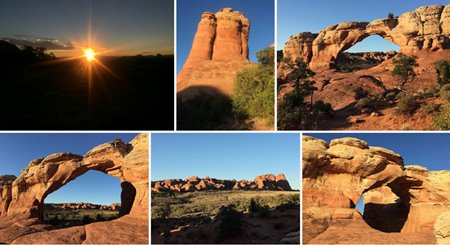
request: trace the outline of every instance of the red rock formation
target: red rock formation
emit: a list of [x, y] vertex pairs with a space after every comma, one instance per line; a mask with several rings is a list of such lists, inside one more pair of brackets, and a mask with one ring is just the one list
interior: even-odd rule
[[252, 64], [248, 60], [249, 51], [248, 42], [250, 26], [249, 20], [242, 13], [229, 8], [224, 8], [214, 14], [209, 12], [203, 13], [194, 38], [191, 50], [187, 59], [177, 78], [177, 91], [183, 98], [202, 91], [209, 92], [208, 89], [203, 89], [199, 87], [216, 89], [220, 92], [228, 95], [232, 94], [234, 79], [237, 73]]
[[317, 34], [306, 33], [302, 33], [291, 36], [285, 46], [283, 53], [283, 57], [289, 57], [293, 60], [300, 58], [309, 64], [310, 68], [317, 71], [335, 68], [337, 56], [342, 52], [371, 35], [378, 35], [393, 43], [397, 44], [400, 48], [400, 52], [408, 54], [415, 54], [420, 51], [431, 52], [435, 52], [450, 49], [450, 5], [443, 6], [437, 5], [432, 6], [425, 6], [391, 19], [387, 18], [375, 20], [371, 22], [345, 22], [325, 28]]
[[[312, 243], [335, 243], [336, 241], [348, 243], [434, 243], [436, 239], [445, 238], [446, 227], [442, 225], [442, 221], [439, 217], [450, 210], [450, 171], [431, 171], [419, 166], [403, 166], [403, 158], [396, 153], [380, 147], [369, 147], [366, 142], [353, 138], [345, 138], [332, 140], [329, 144], [322, 140], [304, 136], [302, 142], [303, 156], [303, 209], [304, 217], [308, 217], [304, 222], [305, 231], [311, 233], [303, 235]], [[364, 217], [354, 208], [363, 194], [364, 196]], [[353, 233], [364, 230], [371, 234], [372, 238], [364, 242], [364, 238]], [[317, 223], [327, 223], [325, 230], [315, 233]], [[405, 235], [392, 236], [379, 231], [401, 234]], [[340, 234], [338, 238], [336, 232]]]
[[185, 180], [170, 180], [156, 181], [152, 182], [151, 190], [155, 192], [165, 192], [169, 191], [184, 192], [188, 192], [206, 190], [232, 190], [230, 189], [239, 190], [241, 189], [246, 190], [260, 189], [267, 190], [271, 190], [288, 191], [292, 190], [283, 173], [276, 176], [271, 174], [258, 176], [256, 177], [253, 182], [246, 180], [237, 181], [235, 180], [222, 180], [206, 177], [202, 179], [195, 176], [188, 178]]
[[[68, 153], [57, 153], [30, 162], [29, 166], [22, 171], [21, 175], [10, 184], [0, 184], [2, 194], [0, 204], [0, 242], [11, 243], [45, 243], [49, 242], [64, 243], [76, 243], [87, 242], [86, 237], [89, 237], [89, 243], [148, 243], [148, 215], [148, 134], [139, 134], [129, 144], [117, 141], [100, 145], [92, 149], [84, 157]], [[122, 206], [120, 212], [124, 216], [114, 221], [100, 222], [82, 227], [75, 227], [50, 231], [53, 227], [49, 225], [43, 225], [41, 221], [42, 217], [44, 199], [51, 193], [89, 170], [97, 170], [121, 179], [122, 188]], [[95, 236], [103, 225], [108, 228], [104, 235]], [[133, 191], [133, 196], [126, 195], [130, 192], [123, 186], [129, 186]], [[126, 235], [122, 232], [131, 228], [130, 233]]]

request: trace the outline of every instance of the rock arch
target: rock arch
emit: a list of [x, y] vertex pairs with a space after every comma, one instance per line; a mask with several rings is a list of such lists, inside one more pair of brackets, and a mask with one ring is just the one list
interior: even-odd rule
[[325, 28], [317, 34], [308, 33], [301, 33], [291, 36], [285, 45], [283, 52], [283, 57], [288, 57], [293, 60], [300, 58], [309, 64], [310, 68], [317, 71], [332, 69], [336, 67], [336, 59], [339, 53], [347, 49], [371, 35], [378, 35], [387, 40], [399, 46], [401, 52], [408, 54], [414, 54], [418, 52], [433, 52], [450, 48], [450, 14], [450, 6], [435, 5], [421, 7], [413, 11], [404, 13], [398, 17], [378, 19], [371, 22], [345, 22]]
[[[120, 179], [122, 190], [122, 202], [125, 204], [120, 214], [147, 220], [148, 216], [148, 134], [140, 134], [129, 143], [118, 141], [111, 142], [100, 145], [92, 149], [83, 156], [67, 153], [56, 153], [43, 158], [31, 161], [27, 168], [23, 169], [21, 175], [16, 178], [9, 178], [5, 182], [0, 181], [1, 198], [0, 203], [0, 242], [11, 242], [2, 238], [2, 234], [8, 233], [8, 230], [2, 230], [2, 222], [26, 223], [30, 226], [41, 223], [43, 212], [44, 199], [51, 193], [88, 171], [96, 170]], [[24, 234], [18, 233], [18, 237]]]
[[[400, 155], [385, 148], [368, 146], [366, 142], [353, 138], [345, 138], [335, 139], [328, 143], [320, 139], [304, 136], [302, 141], [303, 201], [303, 212], [310, 216], [317, 214], [329, 217], [333, 221], [341, 221], [346, 224], [352, 223], [362, 229], [366, 229], [370, 226], [384, 232], [417, 233], [425, 233], [427, 238], [434, 235], [434, 225], [439, 216], [446, 212], [450, 211], [450, 171], [429, 171], [423, 167], [414, 165], [404, 166], [403, 159]], [[354, 208], [363, 194], [364, 196], [365, 211], [363, 216]], [[328, 233], [321, 238], [330, 237], [334, 231], [345, 228], [327, 229]], [[311, 241], [317, 243], [324, 242], [320, 239]], [[348, 243], [361, 243], [357, 240]]]

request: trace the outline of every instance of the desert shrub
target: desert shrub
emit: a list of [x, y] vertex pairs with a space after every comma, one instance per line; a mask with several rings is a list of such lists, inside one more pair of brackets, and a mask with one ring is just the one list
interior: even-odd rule
[[258, 217], [263, 218], [270, 218], [271, 216], [271, 215], [269, 207], [264, 205], [265, 206], [259, 206], [257, 210], [257, 213]]
[[423, 113], [428, 114], [430, 114], [438, 110], [439, 108], [439, 106], [433, 103], [428, 103], [422, 107], [422, 109]]
[[258, 205], [256, 201], [252, 198], [250, 201], [249, 210], [250, 213], [256, 213], [257, 211]]
[[392, 72], [392, 75], [399, 78], [400, 79], [399, 88], [401, 90], [403, 90], [404, 85], [409, 82], [413, 81], [414, 79], [417, 75], [414, 70], [414, 68], [418, 66], [417, 59], [415, 56], [408, 56], [401, 53], [400, 53], [397, 58], [393, 59], [394, 68]]
[[82, 224], [88, 224], [93, 222], [94, 220], [88, 215], [84, 215], [82, 219]]
[[393, 19], [394, 18], [394, 14], [391, 12], [389, 12], [387, 16], [388, 19]]
[[357, 100], [367, 97], [369, 93], [368, 92], [368, 91], [360, 87], [356, 87], [358, 88], [354, 89], [355, 96], [355, 100]]
[[419, 105], [417, 102], [415, 97], [408, 94], [404, 94], [406, 95], [401, 96], [397, 104], [397, 112], [401, 114], [410, 115], [414, 113], [417, 109]]
[[237, 211], [233, 205], [228, 205], [230, 206], [222, 207], [218, 215], [219, 222], [218, 232], [216, 238], [217, 242], [222, 241], [227, 238], [237, 237], [243, 233], [242, 222], [242, 213]]
[[386, 100], [391, 101], [395, 101], [397, 94], [396, 92], [390, 92], [385, 95]]
[[420, 89], [417, 91], [417, 95], [421, 98], [430, 98], [435, 96], [436, 94], [436, 90], [432, 88], [429, 88], [425, 89]]
[[438, 75], [437, 78], [437, 83], [441, 85], [448, 84], [450, 83], [450, 60], [448, 60], [442, 59], [435, 63], [435, 68]]
[[184, 100], [180, 98], [177, 101], [177, 118], [178, 128], [186, 130], [205, 129], [213, 129], [217, 128], [221, 125], [228, 119], [233, 117], [231, 100], [225, 95], [217, 93], [216, 94], [203, 92], [191, 98]]
[[446, 84], [442, 86], [439, 92], [439, 96], [444, 100], [446, 101], [450, 101], [450, 84]]
[[366, 97], [359, 100], [357, 102], [355, 105], [355, 109], [356, 108], [362, 111], [362, 110], [366, 109], [373, 110], [376, 108], [376, 104], [378, 100], [378, 97], [376, 96], [368, 96], [370, 97]]
[[234, 83], [234, 92], [232, 104], [233, 104], [233, 112], [238, 115], [244, 116], [265, 118], [268, 119], [272, 119], [274, 115], [274, 79], [272, 70], [267, 66], [254, 66], [246, 69], [238, 74]]
[[404, 131], [411, 130], [412, 130], [411, 126], [407, 124], [403, 124], [405, 125], [402, 125], [400, 129]]
[[96, 215], [96, 219], [94, 220], [98, 221], [102, 221], [106, 219], [104, 218], [100, 213]]
[[434, 115], [433, 120], [433, 124], [436, 130], [450, 130], [450, 103], [448, 102], [447, 102], [440, 108], [439, 112]]
[[172, 211], [171, 207], [169, 203], [163, 203], [157, 206], [152, 208], [152, 217], [159, 218], [165, 218], [169, 217]]
[[114, 142], [123, 142], [121, 138], [119, 137], [115, 137], [114, 140]]

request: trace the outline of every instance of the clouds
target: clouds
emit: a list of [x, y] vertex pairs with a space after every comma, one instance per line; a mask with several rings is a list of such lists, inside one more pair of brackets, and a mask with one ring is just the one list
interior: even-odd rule
[[66, 43], [59, 40], [55, 38], [42, 37], [38, 37], [27, 35], [17, 34], [10, 38], [1, 38], [0, 40], [3, 40], [13, 44], [19, 47], [20, 48], [22, 48], [26, 46], [34, 47], [42, 47], [47, 49], [48, 50], [70, 50], [74, 49], [74, 45], [70, 42]]

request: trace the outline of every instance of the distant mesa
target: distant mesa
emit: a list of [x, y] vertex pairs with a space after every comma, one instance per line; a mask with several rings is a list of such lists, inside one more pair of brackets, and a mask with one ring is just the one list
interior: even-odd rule
[[387, 40], [400, 46], [400, 52], [410, 55], [420, 52], [436, 52], [450, 49], [450, 5], [434, 5], [421, 7], [413, 11], [402, 14], [398, 17], [378, 19], [370, 22], [343, 22], [326, 28], [317, 33], [304, 32], [291, 36], [284, 46], [283, 53], [283, 57], [288, 57], [292, 60], [299, 58], [309, 64], [310, 68], [316, 71], [326, 70], [336, 68], [336, 61], [339, 54], [353, 46], [364, 39], [372, 35], [378, 35]]
[[[79, 244], [84, 243], [148, 243], [148, 134], [139, 134], [130, 142], [115, 141], [103, 144], [93, 148], [83, 156], [64, 152], [52, 154], [44, 158], [37, 159], [30, 162], [17, 178], [11, 175], [0, 176], [0, 243], [56, 243], [60, 244], [73, 243]], [[118, 209], [120, 218], [112, 221], [97, 222], [82, 226], [78, 226], [62, 229], [56, 229], [51, 225], [43, 223], [44, 199], [50, 194], [86, 172], [94, 170], [102, 172], [120, 179], [122, 189], [120, 209], [116, 204], [114, 209]], [[90, 207], [83, 203], [75, 207]]]
[[[196, 32], [189, 55], [177, 78], [177, 92], [179, 93], [192, 86], [199, 87], [212, 87], [227, 95], [231, 95], [233, 90], [233, 82], [238, 72], [253, 64], [248, 60], [249, 52], [248, 40], [250, 29], [250, 23], [243, 13], [235, 11], [231, 8], [223, 8], [216, 13], [206, 12], [203, 13]], [[197, 89], [188, 93], [182, 93], [185, 98], [202, 91]]]
[[286, 179], [284, 174], [280, 174], [276, 176], [272, 174], [267, 174], [265, 175], [257, 176], [253, 181], [245, 180], [221, 180], [209, 177], [201, 178], [193, 176], [185, 180], [179, 179], [168, 179], [160, 181], [152, 181], [151, 186], [151, 190], [156, 193], [161, 192], [190, 192], [206, 190], [263, 190], [286, 191], [290, 191], [292, 190], [289, 183]]
[[[303, 237], [305, 243], [341, 243], [358, 244], [369, 243], [396, 244], [403, 243], [422, 244], [449, 243], [450, 205], [450, 171], [430, 171], [420, 166], [404, 166], [403, 157], [397, 153], [385, 148], [370, 146], [365, 141], [354, 138], [340, 138], [332, 140], [330, 144], [320, 139], [304, 136], [302, 141], [303, 197]], [[364, 214], [356, 209], [356, 205], [363, 197], [364, 203]]]

